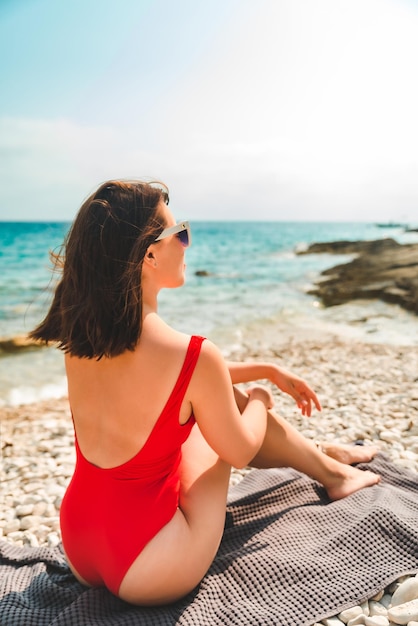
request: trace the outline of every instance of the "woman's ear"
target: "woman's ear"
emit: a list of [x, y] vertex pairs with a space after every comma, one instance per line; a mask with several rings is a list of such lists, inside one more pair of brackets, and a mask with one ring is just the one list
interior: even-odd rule
[[144, 264], [145, 262], [148, 266], [155, 267], [157, 266], [157, 264], [155, 256], [153, 250], [149, 247], [145, 255], [144, 260]]

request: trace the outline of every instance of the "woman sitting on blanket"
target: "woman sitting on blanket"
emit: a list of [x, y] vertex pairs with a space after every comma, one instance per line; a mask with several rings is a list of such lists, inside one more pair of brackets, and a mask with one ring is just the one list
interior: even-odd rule
[[301, 379], [271, 363], [227, 363], [213, 343], [198, 336], [189, 336], [172, 329], [157, 314], [157, 300], [160, 289], [180, 287], [184, 282], [184, 255], [191, 238], [188, 222], [176, 222], [168, 206], [168, 194], [165, 186], [136, 182], [111, 181], [103, 184], [84, 202], [67, 237], [64, 258], [57, 258], [63, 272], [46, 319], [30, 334], [35, 339], [56, 343], [65, 353], [69, 400], [74, 424], [77, 457], [76, 468], [61, 507], [62, 541], [71, 569], [78, 580], [89, 586], [103, 585], [124, 600], [141, 606], [168, 603], [186, 595], [201, 581], [215, 557], [223, 533], [231, 466], [265, 468], [290, 466], [321, 482], [331, 499], [338, 499], [379, 481], [378, 475], [354, 468], [349, 464], [372, 459], [375, 449], [335, 445], [321, 450], [272, 411], [274, 401], [268, 388], [254, 384], [243, 393], [232, 385], [266, 378], [294, 398], [303, 415], [311, 416], [312, 404], [321, 409], [314, 391]]

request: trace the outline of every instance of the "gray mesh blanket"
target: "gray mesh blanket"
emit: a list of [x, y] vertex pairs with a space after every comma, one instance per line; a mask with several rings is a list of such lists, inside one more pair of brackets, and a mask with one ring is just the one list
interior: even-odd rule
[[363, 466], [381, 474], [383, 479], [380, 485], [365, 489], [341, 501], [331, 502], [320, 484], [291, 469], [255, 470], [230, 492], [224, 538], [213, 565], [200, 585], [183, 600], [168, 606], [156, 608], [135, 607], [122, 602], [104, 589], [87, 589], [76, 582], [68, 570], [61, 549], [15, 547], [4, 541], [0, 542], [0, 626], [158, 626], [163, 625], [206, 626], [227, 625], [298, 626], [309, 625], [369, 597], [401, 575], [418, 572], [418, 475], [400, 470], [380, 454], [372, 463]]

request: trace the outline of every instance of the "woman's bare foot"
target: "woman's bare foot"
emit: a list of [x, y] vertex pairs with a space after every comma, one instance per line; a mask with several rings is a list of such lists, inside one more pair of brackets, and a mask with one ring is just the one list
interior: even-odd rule
[[372, 460], [378, 451], [377, 447], [370, 445], [365, 446], [344, 444], [332, 443], [321, 443], [320, 448], [324, 454], [344, 464], [350, 465], [356, 463], [368, 462]]
[[341, 499], [363, 488], [375, 485], [380, 482], [380, 476], [369, 471], [363, 471], [348, 465], [344, 465], [344, 470], [335, 474], [325, 487], [330, 498], [330, 499], [335, 500]]

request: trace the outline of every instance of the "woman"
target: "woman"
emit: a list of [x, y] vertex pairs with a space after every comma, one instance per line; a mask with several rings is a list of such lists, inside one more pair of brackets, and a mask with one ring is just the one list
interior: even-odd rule
[[272, 364], [260, 363], [226, 363], [218, 350], [209, 340], [180, 333], [165, 324], [157, 313], [157, 299], [160, 289], [179, 287], [184, 283], [184, 252], [191, 239], [188, 222], [177, 224], [169, 209], [167, 192], [153, 185], [137, 182], [110, 181], [100, 186], [82, 205], [67, 238], [61, 278], [46, 318], [31, 334], [33, 338], [56, 343], [65, 353], [69, 400], [75, 429], [77, 459], [75, 471], [61, 506], [62, 542], [72, 571], [79, 581], [90, 586], [104, 585], [127, 602], [146, 605], [168, 603], [185, 595], [201, 581], [214, 558], [222, 537], [231, 466], [239, 468], [249, 465], [260, 468], [290, 466], [322, 482], [330, 498], [339, 499], [363, 487], [375, 484], [380, 479], [374, 474], [351, 467], [350, 463], [369, 460], [375, 451], [336, 445], [325, 454], [271, 410], [274, 403], [269, 389], [255, 384], [244, 393], [233, 388], [233, 384], [266, 378], [293, 397], [304, 415], [311, 415], [312, 404], [321, 409], [316, 395], [304, 381]]

